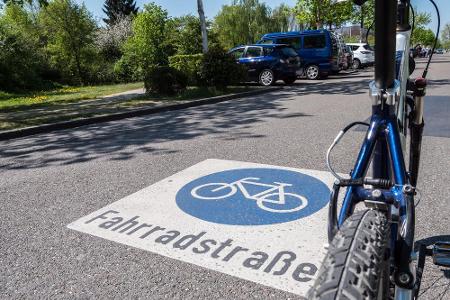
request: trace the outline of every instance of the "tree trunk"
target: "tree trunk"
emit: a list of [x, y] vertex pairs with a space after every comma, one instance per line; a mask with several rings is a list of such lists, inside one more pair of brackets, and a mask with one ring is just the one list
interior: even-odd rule
[[360, 41], [358, 42], [363, 43], [364, 41], [364, 10], [362, 4], [361, 7], [361, 12], [360, 29]]
[[203, 4], [202, 0], [197, 0], [198, 10], [200, 21], [201, 26], [202, 42], [202, 47], [203, 53], [209, 52], [208, 51], [208, 45], [207, 30], [206, 21], [204, 13]]

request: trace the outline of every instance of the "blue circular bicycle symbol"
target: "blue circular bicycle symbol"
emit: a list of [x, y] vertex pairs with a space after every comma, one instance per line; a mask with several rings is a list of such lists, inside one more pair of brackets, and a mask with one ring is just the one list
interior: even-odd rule
[[188, 183], [179, 190], [176, 196], [176, 204], [186, 213], [206, 221], [223, 224], [236, 225], [262, 225], [288, 222], [312, 215], [328, 203], [329, 189], [323, 182], [311, 176], [301, 173], [282, 169], [260, 168], [248, 168], [231, 170], [214, 173], [197, 179]]

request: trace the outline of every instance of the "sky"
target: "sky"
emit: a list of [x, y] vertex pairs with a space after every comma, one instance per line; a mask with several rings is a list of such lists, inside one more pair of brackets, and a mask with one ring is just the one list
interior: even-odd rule
[[[197, 0], [192, 0], [137, 0], [136, 3], [141, 9], [145, 3], [154, 2], [166, 9], [170, 16], [179, 16], [187, 14], [197, 14]], [[219, 11], [223, 5], [231, 4], [232, 0], [203, 0], [205, 12], [208, 18], [212, 19]], [[431, 13], [432, 21], [428, 26], [435, 31], [437, 24], [437, 18], [432, 5], [428, 0], [412, 0], [413, 6], [418, 8], [419, 11]], [[89, 10], [91, 11], [96, 18], [101, 19], [104, 15], [102, 11], [104, 0], [75, 0], [79, 3], [84, 2]], [[450, 0], [434, 0], [440, 9], [441, 17], [441, 30], [444, 24], [450, 23]], [[272, 7], [275, 7], [282, 3], [284, 3], [290, 6], [294, 6], [297, 1], [295, 0], [271, 0], [269, 1], [259, 0], [268, 4]]]

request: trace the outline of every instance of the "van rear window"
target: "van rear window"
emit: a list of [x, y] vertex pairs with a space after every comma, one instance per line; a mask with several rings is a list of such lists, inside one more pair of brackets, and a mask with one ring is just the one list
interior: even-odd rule
[[300, 38], [298, 37], [294, 37], [290, 38], [278, 38], [277, 40], [277, 44], [284, 44], [292, 46], [295, 49], [300, 49]]
[[304, 36], [303, 40], [304, 42], [304, 47], [305, 49], [318, 48], [324, 48], [326, 45], [325, 35], [312, 35], [308, 36]]

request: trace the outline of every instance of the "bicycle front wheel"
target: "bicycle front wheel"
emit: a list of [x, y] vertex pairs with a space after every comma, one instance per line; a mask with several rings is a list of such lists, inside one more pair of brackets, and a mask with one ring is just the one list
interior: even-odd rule
[[389, 264], [389, 257], [387, 253], [389, 242], [389, 228], [387, 219], [385, 214], [376, 210], [365, 210], [356, 212], [346, 220], [334, 238], [322, 265], [317, 278], [309, 293], [309, 299], [390, 299]]

